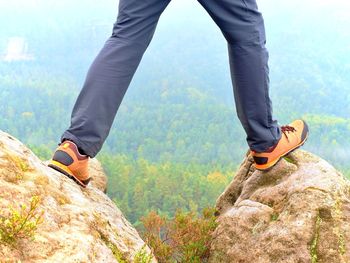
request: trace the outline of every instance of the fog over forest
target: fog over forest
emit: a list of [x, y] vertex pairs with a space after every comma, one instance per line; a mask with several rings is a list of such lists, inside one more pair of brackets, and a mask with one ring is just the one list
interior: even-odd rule
[[[70, 111], [92, 60], [110, 34], [117, 12], [118, 2], [110, 0], [95, 1], [91, 0], [60, 1], [50, 0], [0, 0], [0, 43], [2, 95], [0, 99], [3, 116], [0, 127], [18, 136], [25, 141], [32, 144], [45, 143], [51, 147], [68, 124]], [[157, 141], [169, 138], [168, 129], [157, 135], [153, 132], [157, 125], [152, 122], [152, 110], [155, 106], [162, 111], [160, 118], [170, 130], [173, 112], [179, 112], [180, 123], [186, 122], [185, 112], [199, 121], [183, 127], [182, 134], [190, 137], [185, 144], [189, 151], [200, 151], [200, 147], [191, 149], [191, 143], [216, 143], [215, 139], [211, 142], [206, 140], [216, 136], [200, 129], [211, 124], [219, 126], [213, 130], [219, 133], [225, 131], [224, 140], [234, 140], [223, 153], [233, 152], [234, 160], [238, 161], [245, 148], [244, 134], [235, 115], [225, 40], [217, 27], [197, 1], [173, 0], [162, 16], [153, 41], [145, 55], [124, 101], [105, 149], [114, 152], [127, 152], [135, 156], [138, 146], [142, 145], [146, 149], [151, 148], [142, 137]], [[349, 2], [324, 0], [293, 1], [263, 0], [257, 2], [265, 17], [268, 47], [270, 52], [271, 90], [275, 116], [282, 125], [298, 117], [303, 117], [311, 122], [311, 142], [304, 147], [331, 160], [345, 162], [349, 147], [350, 124], [350, 86], [350, 31]], [[137, 134], [137, 138], [125, 138], [128, 128], [143, 125], [144, 134]], [[131, 113], [136, 106], [141, 108], [145, 115], [136, 121]], [[217, 108], [211, 113], [200, 115], [205, 104]], [[35, 103], [26, 102], [27, 97], [19, 96], [27, 93]], [[196, 127], [201, 136], [189, 136]], [[220, 160], [219, 152], [208, 157]], [[56, 118], [48, 124], [50, 114]], [[176, 145], [181, 138], [177, 138], [171, 145]], [[215, 114], [226, 117], [216, 119]], [[224, 163], [230, 160], [223, 156]], [[44, 132], [43, 124], [49, 131]], [[158, 158], [149, 157], [154, 161]], [[30, 121], [28, 116], [34, 116]], [[19, 121], [12, 120], [20, 117]]]

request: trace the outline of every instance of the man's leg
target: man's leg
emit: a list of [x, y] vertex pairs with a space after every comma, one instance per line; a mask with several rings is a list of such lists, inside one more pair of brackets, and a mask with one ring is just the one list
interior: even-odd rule
[[272, 107], [269, 95], [268, 53], [265, 47], [266, 42], [264, 24], [263, 18], [257, 7], [255, 0], [198, 0], [207, 11], [222, 31], [228, 43], [228, 47], [232, 80], [233, 84], [237, 114], [247, 134], [247, 141], [251, 150], [263, 152], [277, 143], [281, 136], [280, 128], [272, 116]]
[[113, 34], [107, 41], [91, 66], [86, 78], [86, 81], [73, 109], [70, 128], [62, 134], [61, 141], [67, 139], [72, 141], [87, 155], [94, 157], [101, 148], [109, 132], [117, 111], [120, 105], [133, 76], [140, 62], [143, 55], [151, 40], [155, 30], [159, 17], [171, 0], [120, 0], [118, 17], [113, 29]]
[[278, 162], [282, 157], [304, 144], [308, 136], [308, 128], [305, 122], [301, 120], [297, 120], [288, 125], [280, 127], [277, 122], [272, 116], [272, 106], [269, 94], [269, 84], [268, 53], [265, 47], [266, 41], [264, 23], [263, 18], [257, 7], [256, 0], [198, 0], [201, 4], [208, 12], [220, 28], [224, 35], [228, 43], [231, 73], [234, 91], [237, 113], [240, 120], [247, 134], [247, 139], [256, 168], [261, 170], [265, 170], [270, 168]]
[[62, 143], [56, 150], [49, 164], [50, 167], [66, 175], [83, 187], [87, 186], [90, 180], [88, 169], [88, 163], [89, 157], [93, 157], [98, 153], [107, 137], [118, 109], [141, 59], [153, 36], [159, 17], [171, 0], [120, 0], [118, 17], [113, 29], [113, 33], [90, 67], [85, 83], [73, 109], [70, 128], [61, 136]]

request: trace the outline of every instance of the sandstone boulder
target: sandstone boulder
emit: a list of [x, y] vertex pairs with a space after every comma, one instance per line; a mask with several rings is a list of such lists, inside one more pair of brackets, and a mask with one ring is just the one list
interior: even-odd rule
[[[106, 186], [105, 177], [102, 173], [102, 169], [96, 161], [92, 161], [93, 167], [89, 170], [94, 174], [97, 170], [101, 173], [91, 185], [84, 190], [70, 179], [48, 167], [20, 142], [11, 136], [0, 131], [0, 262], [137, 262], [136, 258], [140, 259], [150, 257], [152, 262], [156, 262], [150, 251], [131, 224], [127, 221], [121, 212], [115, 205], [103, 192]], [[17, 234], [10, 243], [8, 234], [19, 229], [11, 229], [11, 224], [16, 226], [16, 212], [21, 219], [29, 210], [31, 200], [39, 200], [34, 218], [41, 218], [33, 232], [32, 237], [26, 236], [26, 231], [30, 232], [30, 225], [25, 225], [22, 229], [23, 234]], [[32, 225], [36, 224], [32, 219]]]
[[254, 170], [251, 157], [245, 159], [233, 180], [217, 201], [216, 207], [218, 211], [218, 226], [214, 233], [211, 248], [211, 255], [210, 262], [252, 262], [305, 263], [316, 262], [331, 263], [350, 262], [350, 184], [348, 180], [327, 162], [307, 152], [299, 150], [291, 154], [270, 170], [263, 172]]

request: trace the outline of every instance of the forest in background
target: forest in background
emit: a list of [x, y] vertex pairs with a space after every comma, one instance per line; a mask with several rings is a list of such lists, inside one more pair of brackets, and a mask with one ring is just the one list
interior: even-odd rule
[[[119, 205], [130, 221], [137, 224], [140, 217], [153, 209], [164, 215], [172, 216], [178, 208], [197, 211], [214, 204], [216, 198], [232, 178], [247, 149], [244, 133], [235, 113], [227, 57], [226, 43], [220, 32], [209, 17], [195, 1], [173, 1], [163, 15], [154, 38], [123, 101], [106, 144], [98, 157], [102, 162], [109, 176], [109, 196]], [[95, 1], [29, 1], [19, 9], [21, 2], [16, 0], [6, 4], [0, 2], [0, 23], [8, 26], [0, 28], [0, 58], [8, 52], [9, 38], [23, 38], [27, 46], [25, 52], [33, 56], [33, 60], [8, 62], [0, 60], [0, 129], [10, 133], [29, 145], [43, 159], [50, 158], [61, 134], [68, 126], [72, 107], [83, 82], [88, 67], [110, 33], [118, 5], [113, 0]], [[349, 176], [350, 113], [350, 33], [347, 26], [350, 20], [345, 9], [326, 1], [316, 7], [300, 1], [260, 1], [266, 22], [268, 46], [270, 52], [271, 92], [275, 116], [282, 125], [300, 116], [310, 124], [311, 136], [304, 148], [323, 157]]]

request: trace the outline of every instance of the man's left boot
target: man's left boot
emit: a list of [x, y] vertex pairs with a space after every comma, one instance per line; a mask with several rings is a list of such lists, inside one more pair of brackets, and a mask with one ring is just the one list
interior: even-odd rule
[[66, 140], [66, 141], [62, 142], [56, 150], [53, 156], [48, 165], [50, 167], [62, 173], [72, 179], [78, 184], [83, 187], [87, 186], [91, 178], [89, 176], [88, 170], [88, 166], [89, 156], [80, 154], [77, 146], [74, 142]]

